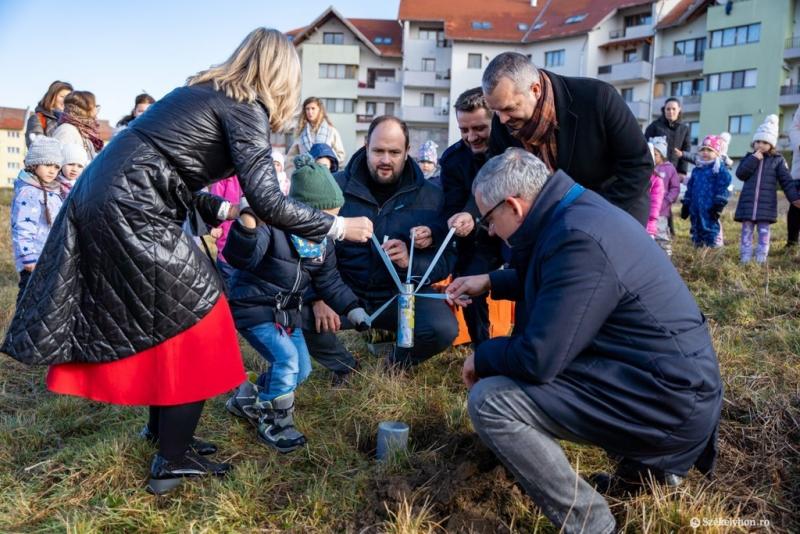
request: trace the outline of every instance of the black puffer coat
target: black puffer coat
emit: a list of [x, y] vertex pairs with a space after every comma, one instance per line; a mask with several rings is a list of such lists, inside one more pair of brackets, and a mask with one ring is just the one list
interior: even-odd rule
[[775, 223], [777, 219], [777, 188], [779, 184], [790, 202], [797, 200], [800, 195], [790, 173], [785, 160], [781, 155], [767, 155], [760, 161], [751, 153], [742, 159], [736, 171], [736, 176], [744, 182], [735, 213], [734, 220], [739, 222], [748, 221]]
[[679, 174], [687, 174], [688, 168], [688, 162], [674, 154], [674, 148], [676, 148], [687, 154], [691, 149], [691, 138], [689, 125], [678, 121], [670, 123], [661, 111], [663, 115], [651, 123], [645, 130], [645, 136], [648, 140], [653, 137], [666, 137], [667, 141], [667, 159], [674, 165]]
[[235, 173], [252, 208], [262, 220], [309, 238], [321, 241], [333, 223], [333, 217], [282, 196], [272, 163], [268, 112], [260, 103], [238, 103], [207, 84], [176, 89], [153, 106], [121, 133], [91, 162], [62, 207], [9, 328], [1, 351], [27, 364], [115, 361], [155, 346], [194, 325], [210, 311], [221, 294], [220, 282], [208, 259], [181, 229], [192, 201], [192, 192]]

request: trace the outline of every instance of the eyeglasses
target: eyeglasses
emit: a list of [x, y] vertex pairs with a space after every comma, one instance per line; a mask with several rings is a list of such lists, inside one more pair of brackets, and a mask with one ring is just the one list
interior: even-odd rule
[[505, 203], [505, 197], [495, 205], [489, 210], [485, 213], [483, 217], [478, 218], [477, 225], [482, 229], [488, 232], [491, 224], [492, 224], [489, 218], [493, 212], [503, 204]]

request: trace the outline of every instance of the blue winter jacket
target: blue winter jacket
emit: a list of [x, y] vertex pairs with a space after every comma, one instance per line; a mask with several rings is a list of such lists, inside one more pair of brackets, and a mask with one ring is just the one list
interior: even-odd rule
[[[17, 271], [22, 271], [26, 265], [32, 265], [37, 263], [48, 237], [52, 225], [61, 208], [63, 200], [58, 187], [44, 191], [40, 186], [32, 184], [27, 171], [22, 170], [14, 184], [14, 196], [12, 204], [10, 220], [15, 267]], [[45, 210], [49, 212], [51, 222], [48, 225]]]
[[693, 170], [687, 184], [682, 203], [688, 206], [690, 214], [706, 220], [721, 212], [727, 204], [729, 197], [728, 188], [731, 182], [731, 176], [725, 165], [720, 161], [718, 172], [714, 170], [715, 165], [711, 163], [704, 165], [697, 164]]
[[518, 301], [513, 335], [491, 339], [479, 345], [474, 358], [478, 377], [501, 375], [514, 378], [549, 417], [574, 434], [610, 452], [671, 473], [684, 474], [695, 464], [706, 473], [712, 468], [723, 393], [717, 360], [705, 318], [673, 265], [635, 219], [588, 189], [556, 219], [551, 219], [556, 205], [575, 182], [560, 170], [549, 179], [521, 227], [508, 239], [512, 249], [512, 268], [491, 273], [492, 297]]
[[[428, 268], [447, 230], [443, 210], [444, 196], [442, 190], [425, 179], [417, 164], [410, 157], [406, 161], [397, 192], [380, 207], [368, 186], [371, 179], [366, 162], [366, 150], [362, 148], [354, 154], [344, 171], [337, 173], [335, 177], [344, 194], [345, 203], [340, 212], [340, 216], [349, 217], [365, 216], [372, 221], [375, 235], [381, 243], [384, 237], [403, 240], [410, 247], [410, 229], [417, 226], [428, 226], [432, 231], [435, 243], [427, 249], [414, 251], [412, 274], [416, 283]], [[336, 252], [339, 270], [344, 281], [362, 299], [378, 300], [391, 297], [398, 291], [372, 242], [358, 243], [341, 241], [336, 243]], [[448, 277], [452, 272], [455, 260], [455, 248], [452, 240], [431, 274], [428, 283], [435, 283]], [[394, 266], [402, 281], [406, 278], [407, 271]]]
[[763, 160], [759, 160], [751, 153], [743, 158], [736, 171], [737, 177], [744, 182], [734, 217], [735, 221], [753, 221], [775, 223], [777, 219], [777, 188], [779, 183], [790, 203], [797, 200], [800, 196], [784, 159], [781, 155], [765, 155]]

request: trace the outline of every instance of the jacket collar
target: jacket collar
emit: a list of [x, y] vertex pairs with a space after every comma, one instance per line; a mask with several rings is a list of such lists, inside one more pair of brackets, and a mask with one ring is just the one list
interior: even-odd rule
[[563, 171], [558, 170], [547, 180], [522, 224], [509, 238], [508, 242], [512, 249], [515, 257], [520, 253], [524, 258], [529, 255], [541, 234], [548, 226], [549, 220], [557, 205], [574, 183], [573, 179]]
[[556, 111], [556, 115], [558, 122], [557, 138], [558, 156], [558, 168], [563, 169], [569, 169], [572, 159], [578, 128], [578, 115], [572, 110], [573, 100], [572, 96], [565, 82], [563, 77], [548, 71], [543, 71], [550, 79], [554, 94], [554, 100]]
[[[378, 204], [369, 188], [368, 184], [371, 179], [367, 165], [366, 147], [362, 147], [354, 154], [341, 174], [346, 182], [343, 188], [344, 195], [352, 195], [375, 205]], [[408, 157], [400, 178], [400, 184], [395, 195], [406, 192], [419, 189], [424, 185], [425, 179], [421, 170], [412, 158]]]

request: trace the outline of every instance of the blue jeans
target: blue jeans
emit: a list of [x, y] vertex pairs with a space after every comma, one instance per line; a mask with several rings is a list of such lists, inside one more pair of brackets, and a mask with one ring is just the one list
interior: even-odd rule
[[307, 379], [311, 371], [311, 364], [310, 355], [303, 336], [302, 329], [296, 327], [290, 334], [281, 326], [273, 322], [267, 322], [240, 330], [241, 335], [270, 363], [269, 369], [259, 377], [258, 383], [262, 388], [259, 394], [260, 400], [269, 400], [294, 391], [298, 385]]

